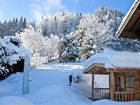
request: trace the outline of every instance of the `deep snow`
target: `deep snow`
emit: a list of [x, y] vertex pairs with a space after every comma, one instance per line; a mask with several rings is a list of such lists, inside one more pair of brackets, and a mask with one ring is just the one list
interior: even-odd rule
[[18, 103], [16, 104], [15, 103], [15, 101], [10, 101], [13, 100], [18, 100], [19, 103], [23, 103], [25, 102], [25, 105], [31, 105], [31, 103], [34, 105], [104, 105], [112, 105], [110, 104], [117, 105], [139, 105], [140, 103], [140, 102], [114, 102], [107, 100], [103, 100], [94, 102], [85, 97], [82, 93], [81, 90], [80, 86], [77, 84], [72, 84], [72, 86], [68, 86], [68, 75], [71, 74], [75, 74], [75, 70], [77, 74], [77, 69], [81, 69], [84, 67], [80, 64], [50, 64], [46, 65], [43, 65], [37, 68], [30, 71], [30, 93], [27, 95], [22, 95], [22, 84], [23, 74], [21, 73], [17, 73], [12, 75], [5, 80], [1, 81], [0, 84], [0, 101], [1, 103], [3, 99], [3, 97], [5, 101], [3, 101], [4, 105], [10, 105], [5, 103], [7, 103], [11, 102], [11, 104], [11, 105], [15, 104], [13, 105], [19, 105]]
[[0, 105], [34, 105], [32, 103], [25, 99], [20, 97], [14, 96], [9, 96], [7, 97], [1, 98], [0, 101]]

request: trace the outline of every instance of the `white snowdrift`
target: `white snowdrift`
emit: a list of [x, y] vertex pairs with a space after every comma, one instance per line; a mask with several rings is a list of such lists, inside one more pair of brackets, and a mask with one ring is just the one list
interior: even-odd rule
[[0, 101], [0, 105], [33, 105], [31, 102], [23, 98], [15, 96], [6, 96], [8, 97], [1, 98]]
[[116, 102], [109, 100], [103, 99], [105, 100], [101, 100], [93, 102], [92, 103], [91, 105], [140, 105], [140, 102], [136, 101], [128, 102]]

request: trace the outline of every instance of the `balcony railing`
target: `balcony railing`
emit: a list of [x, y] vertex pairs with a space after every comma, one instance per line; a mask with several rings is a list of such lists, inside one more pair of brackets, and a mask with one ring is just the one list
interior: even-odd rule
[[135, 96], [135, 93], [133, 92], [114, 92], [114, 101], [133, 101]]
[[94, 88], [94, 98], [95, 100], [102, 99], [109, 99], [110, 95], [109, 94], [109, 88]]

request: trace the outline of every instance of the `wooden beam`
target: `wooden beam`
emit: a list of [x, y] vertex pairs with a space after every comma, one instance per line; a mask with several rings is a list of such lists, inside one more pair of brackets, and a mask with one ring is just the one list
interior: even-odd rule
[[92, 100], [94, 100], [94, 74], [92, 74], [92, 85], [91, 89], [92, 95]]
[[124, 74], [124, 88], [126, 92], [126, 74]]
[[139, 19], [135, 25], [132, 30], [132, 32], [136, 32], [139, 33], [140, 31], [140, 17]]
[[125, 28], [127, 30], [132, 31], [132, 30], [135, 26], [139, 19], [140, 15], [140, 11], [138, 10], [136, 10], [133, 14], [133, 15], [128, 23]]
[[111, 72], [118, 73], [135, 73], [133, 74], [138, 73], [140, 73], [140, 68], [136, 69], [128, 68], [121, 68], [117, 69], [113, 70], [115, 69], [112, 69], [108, 70]]
[[140, 33], [136, 32], [123, 31], [122, 36], [120, 37], [125, 37], [134, 39], [138, 38], [136, 39], [140, 39]]
[[85, 73], [90, 73], [93, 69], [98, 67], [101, 68], [105, 68], [104, 65], [105, 64], [99, 63], [93, 63], [92, 65], [87, 68], [86, 69], [84, 72]]
[[114, 100], [114, 96], [115, 88], [115, 81], [114, 72], [111, 71], [110, 74], [110, 99], [113, 100]]

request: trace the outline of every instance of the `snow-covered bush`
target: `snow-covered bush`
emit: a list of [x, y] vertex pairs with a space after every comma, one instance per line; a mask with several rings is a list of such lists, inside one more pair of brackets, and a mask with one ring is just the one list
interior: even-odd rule
[[18, 34], [18, 35], [20, 38], [22, 42], [22, 44], [27, 50], [28, 48], [28, 50], [30, 54], [30, 58], [31, 62], [30, 63], [32, 67], [35, 67], [52, 60], [56, 58], [54, 57], [58, 57], [58, 46], [59, 40], [60, 40], [58, 36], [56, 35], [51, 34], [51, 35], [44, 37], [39, 30], [35, 30], [31, 25], [29, 29], [25, 29], [24, 31]]
[[[23, 60], [25, 56], [26, 50], [21, 46], [21, 42], [18, 37], [14, 36], [10, 36], [8, 37], [8, 36], [2, 39], [0, 37], [0, 59], [1, 57], [0, 62], [0, 79], [4, 79], [5, 78], [9, 75], [14, 72], [20, 71], [24, 70], [23, 69], [23, 66], [20, 68], [17, 69], [22, 69], [22, 70], [19, 70], [15, 69], [16, 64], [19, 64], [20, 61], [24, 61], [23, 62], [25, 61]], [[16, 70], [18, 71], [15, 71]]]

